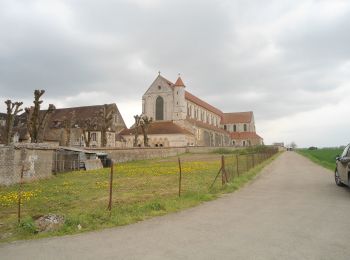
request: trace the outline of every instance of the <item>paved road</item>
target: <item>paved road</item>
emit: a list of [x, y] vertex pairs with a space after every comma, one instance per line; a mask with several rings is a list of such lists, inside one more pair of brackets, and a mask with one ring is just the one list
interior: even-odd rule
[[264, 169], [264, 171], [254, 182], [235, 193], [227, 195], [222, 198], [182, 212], [152, 219], [128, 226], [71, 236], [5, 244], [0, 246], [0, 259], [350, 259], [350, 189], [336, 187], [331, 172], [322, 168], [293, 152], [286, 152]]

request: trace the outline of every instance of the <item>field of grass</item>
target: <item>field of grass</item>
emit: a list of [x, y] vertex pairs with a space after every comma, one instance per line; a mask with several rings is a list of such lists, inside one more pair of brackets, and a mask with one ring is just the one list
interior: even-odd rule
[[[182, 166], [182, 190], [180, 199], [178, 195], [179, 171], [176, 157], [163, 159], [139, 161], [117, 164], [114, 168], [113, 191], [113, 205], [111, 214], [107, 211], [109, 188], [110, 169], [104, 169], [92, 171], [78, 171], [59, 174], [49, 179], [22, 184], [22, 219], [21, 224], [17, 223], [18, 184], [7, 187], [0, 186], [0, 242], [77, 233], [109, 227], [130, 224], [154, 216], [161, 215], [197, 205], [202, 202], [217, 198], [220, 194], [233, 191], [252, 179], [262, 167], [268, 163], [270, 159], [263, 161], [263, 157], [255, 157], [252, 165], [252, 158], [248, 156], [241, 156], [239, 160], [239, 177], [237, 173], [236, 157], [232, 155], [226, 155], [226, 166], [232, 181], [222, 188], [220, 176], [211, 189], [210, 187], [220, 167], [220, 154], [207, 154], [203, 155], [183, 155]], [[45, 215], [50, 213], [61, 215], [65, 218], [63, 226], [57, 231], [42, 233], [37, 233], [34, 221], [38, 216]]]
[[298, 149], [297, 152], [303, 155], [318, 164], [324, 167], [333, 171], [335, 168], [335, 160], [336, 156], [341, 154], [343, 150], [342, 148], [322, 148], [320, 149], [314, 150], [302, 149]]

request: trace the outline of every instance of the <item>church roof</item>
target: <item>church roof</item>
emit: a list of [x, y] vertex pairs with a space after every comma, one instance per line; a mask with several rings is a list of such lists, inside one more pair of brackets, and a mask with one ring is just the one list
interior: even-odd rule
[[[155, 121], [151, 123], [149, 127], [148, 134], [152, 135], [153, 134], [183, 134], [192, 135], [192, 133], [176, 124], [171, 121]], [[134, 134], [134, 130], [135, 129], [131, 128], [129, 129], [125, 129], [123, 130], [118, 134], [123, 135], [132, 135]], [[141, 127], [138, 127], [138, 133], [142, 135]]]
[[[219, 115], [217, 116], [223, 117], [223, 112], [220, 110], [211, 105], [197, 97], [187, 91], [185, 91], [185, 99], [186, 99], [204, 108], [213, 113]], [[160, 75], [157, 76], [169, 84], [172, 88], [175, 86], [185, 86], [181, 78], [179, 76], [175, 84], [170, 81], [162, 76]]]
[[185, 87], [185, 86], [180, 76], [179, 76], [174, 85], [175, 86], [181, 87]]
[[208, 110], [209, 111], [214, 113], [221, 117], [223, 116], [223, 112], [220, 110], [211, 105], [197, 97], [190, 93], [191, 92], [186, 91], [185, 94], [185, 99], [186, 99]]
[[223, 124], [236, 123], [249, 123], [252, 121], [253, 117], [253, 112], [251, 111], [247, 111], [249, 112], [244, 112], [228, 113], [224, 113], [222, 119], [221, 123]]
[[202, 128], [209, 130], [211, 130], [222, 133], [227, 135], [229, 133], [223, 129], [216, 126], [205, 123], [204, 122], [195, 120], [195, 119], [188, 118], [185, 120], [196, 126]]
[[235, 140], [240, 139], [262, 139], [259, 135], [254, 132], [232, 132], [231, 134], [230, 132], [231, 139], [237, 139]]

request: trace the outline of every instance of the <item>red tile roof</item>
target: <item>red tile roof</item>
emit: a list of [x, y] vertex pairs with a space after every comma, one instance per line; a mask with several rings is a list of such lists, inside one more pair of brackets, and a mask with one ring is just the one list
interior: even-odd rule
[[[176, 124], [171, 121], [155, 121], [150, 124], [148, 134], [183, 134], [192, 135], [192, 133]], [[118, 134], [123, 135], [127, 135], [134, 134], [134, 129], [130, 128], [132, 129], [125, 129], [123, 130]], [[142, 134], [141, 128], [139, 126], [138, 130], [138, 134]]]
[[[197, 97], [187, 91], [185, 91], [185, 99], [186, 99], [202, 107], [215, 114], [216, 114], [222, 118], [223, 116], [223, 112], [220, 110], [211, 105]], [[158, 77], [160, 77], [168, 83], [171, 87], [178, 86], [185, 86], [181, 78], [179, 77], [176, 82], [175, 84], [170, 81], [162, 76], [159, 75]]]
[[192, 94], [187, 91], [185, 91], [185, 99], [186, 99], [196, 104], [221, 117], [223, 116], [223, 112], [220, 110], [216, 108], [202, 100]]
[[[191, 102], [196, 104], [221, 117], [221, 124], [234, 123], [250, 123], [253, 119], [253, 113], [252, 111], [244, 112], [228, 113], [224, 113], [220, 110], [204, 101], [187, 91], [185, 91], [185, 99]], [[178, 86], [184, 86], [184, 84], [181, 78], [179, 76], [175, 84], [165, 78], [161, 76], [158, 77], [160, 77], [168, 83], [171, 87]]]
[[182, 77], [178, 77], [178, 78], [174, 85], [180, 87], [185, 87], [185, 86], [181, 78]]
[[230, 132], [231, 139], [262, 139], [259, 135], [254, 132], [232, 132], [231, 134]]
[[253, 117], [253, 112], [251, 111], [247, 112], [243, 112], [229, 113], [224, 113], [223, 116], [221, 123], [223, 124], [232, 123], [249, 123], [252, 121]]
[[196, 126], [210, 130], [216, 131], [224, 134], [228, 134], [228, 132], [221, 128], [217, 127], [216, 126], [205, 123], [204, 122], [195, 120], [195, 119], [188, 118], [185, 120]]

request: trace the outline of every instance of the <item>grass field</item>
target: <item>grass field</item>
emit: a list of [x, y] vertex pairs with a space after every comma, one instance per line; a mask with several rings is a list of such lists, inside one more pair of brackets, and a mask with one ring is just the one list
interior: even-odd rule
[[336, 156], [341, 154], [343, 150], [344, 149], [338, 148], [323, 148], [321, 149], [314, 150], [302, 149], [298, 149], [297, 152], [301, 154], [310, 159], [316, 163], [324, 167], [333, 171], [335, 168], [335, 160]]
[[[263, 158], [255, 157], [255, 167], [248, 172], [241, 174], [252, 166], [250, 156], [241, 156], [239, 160], [239, 177], [235, 172], [237, 168], [235, 157], [231, 155], [226, 156], [226, 166], [230, 174], [234, 176], [233, 181], [222, 187], [220, 176], [211, 190], [209, 189], [220, 167], [220, 154], [207, 154], [203, 155], [182, 155], [182, 196], [178, 198], [178, 185], [179, 179], [177, 157], [154, 160], [139, 161], [117, 164], [114, 168], [113, 193], [113, 207], [110, 215], [106, 209], [108, 204], [110, 169], [104, 169], [92, 171], [79, 171], [60, 174], [49, 179], [26, 183], [22, 187], [23, 192], [22, 219], [21, 224], [17, 224], [17, 206], [19, 185], [13, 185], [9, 187], [0, 187], [0, 242], [22, 239], [27, 239], [75, 233], [109, 227], [130, 224], [154, 216], [161, 215], [197, 205], [201, 202], [211, 200], [223, 193], [233, 191], [254, 177], [259, 170], [271, 159], [258, 164]], [[36, 217], [50, 213], [63, 215], [65, 219], [63, 226], [57, 231], [45, 233], [37, 233], [34, 221]]]

